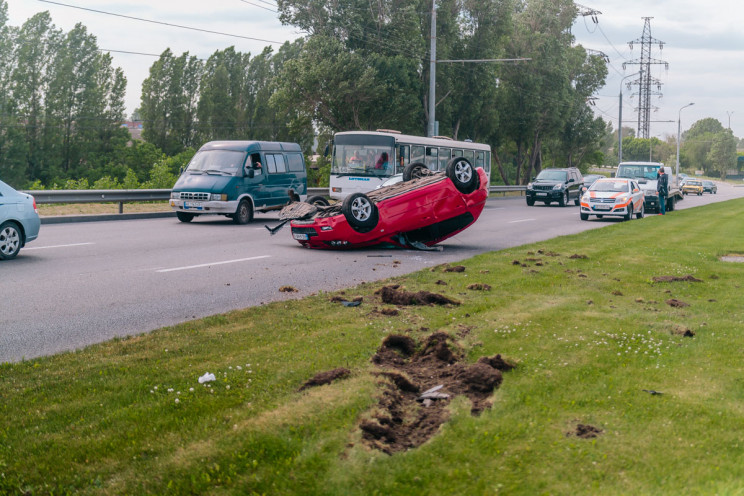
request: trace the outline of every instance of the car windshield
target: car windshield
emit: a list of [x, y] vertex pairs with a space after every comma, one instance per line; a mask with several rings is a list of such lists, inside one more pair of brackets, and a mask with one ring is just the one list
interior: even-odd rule
[[604, 181], [598, 180], [591, 186], [590, 191], [603, 192], [629, 192], [629, 185], [628, 181]]
[[632, 178], [644, 178], [648, 180], [656, 180], [659, 169], [659, 166], [653, 165], [649, 166], [645, 165], [622, 165], [618, 168], [617, 177]]
[[686, 184], [696, 186], [700, 186], [701, 184], [701, 182], [697, 180], [688, 180], [687, 179]]
[[242, 166], [245, 161], [246, 154], [245, 152], [229, 150], [204, 150], [196, 153], [190, 162], [187, 168], [188, 172], [225, 174], [234, 175], [241, 170]]
[[536, 179], [539, 180], [559, 181], [566, 182], [567, 172], [563, 171], [551, 170], [542, 170], [538, 175]]

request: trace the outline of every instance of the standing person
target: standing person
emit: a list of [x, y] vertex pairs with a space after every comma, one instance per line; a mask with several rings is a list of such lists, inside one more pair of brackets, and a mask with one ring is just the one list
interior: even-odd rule
[[657, 181], [657, 193], [659, 200], [659, 215], [665, 215], [666, 205], [666, 200], [668, 193], [668, 176], [666, 175], [663, 166], [659, 170]]

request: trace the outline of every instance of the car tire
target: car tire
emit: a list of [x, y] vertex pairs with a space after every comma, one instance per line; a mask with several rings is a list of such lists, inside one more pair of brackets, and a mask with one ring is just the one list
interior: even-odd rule
[[588, 220], [589, 216], [589, 214], [584, 213], [580, 213], [580, 218], [583, 222], [584, 221]]
[[306, 203], [308, 203], [317, 206], [329, 206], [330, 202], [324, 197], [319, 195], [315, 195], [306, 199]]
[[640, 212], [636, 213], [636, 217], [637, 219], [641, 219], [644, 218], [645, 214], [645, 208], [643, 204], [642, 204]]
[[534, 199], [528, 198], [527, 197], [526, 202], [528, 206], [533, 206], [535, 202]]
[[413, 179], [417, 179], [431, 174], [431, 171], [427, 168], [425, 164], [416, 162], [408, 164], [404, 169], [403, 174], [403, 181], [405, 182], [409, 181]]
[[232, 218], [232, 219], [235, 224], [242, 225], [246, 224], [252, 221], [254, 213], [252, 205], [249, 200], [244, 199], [240, 201], [240, 202], [235, 213]]
[[345, 218], [351, 227], [358, 231], [367, 232], [375, 227], [379, 220], [379, 212], [377, 207], [367, 195], [363, 193], [355, 193], [346, 197], [343, 202], [341, 210]]
[[626, 215], [623, 218], [624, 221], [629, 221], [633, 219], [633, 207], [631, 202], [628, 206], [628, 211]]
[[480, 185], [480, 179], [478, 173], [469, 161], [463, 157], [457, 157], [450, 160], [446, 167], [446, 175], [460, 192], [464, 194], [469, 194], [476, 190]]
[[176, 214], [179, 221], [182, 222], [186, 223], [190, 222], [194, 219], [195, 215], [195, 214], [184, 212], [177, 211]]
[[598, 215], [596, 216], [598, 219], [602, 219], [603, 217], [603, 215]]
[[668, 212], [674, 211], [675, 207], [675, 200], [674, 198], [670, 198], [668, 199], [667, 200], [666, 211], [670, 211]]
[[15, 258], [21, 249], [22, 241], [22, 234], [18, 225], [14, 222], [10, 221], [5, 221], [0, 227], [0, 260], [9, 260]]
[[579, 191], [579, 193], [575, 199], [574, 201], [574, 205], [576, 206], [580, 206], [580, 198], [581, 194]]
[[564, 207], [568, 205], [569, 201], [569, 192], [566, 190], [562, 196], [559, 201], [559, 205], [560, 207]]

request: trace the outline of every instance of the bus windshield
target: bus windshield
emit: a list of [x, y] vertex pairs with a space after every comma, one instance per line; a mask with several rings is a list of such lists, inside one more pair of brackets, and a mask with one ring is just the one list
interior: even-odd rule
[[388, 177], [394, 173], [394, 149], [392, 141], [389, 145], [377, 144], [354, 145], [350, 144], [334, 144], [333, 159], [331, 169], [331, 174], [347, 175]]

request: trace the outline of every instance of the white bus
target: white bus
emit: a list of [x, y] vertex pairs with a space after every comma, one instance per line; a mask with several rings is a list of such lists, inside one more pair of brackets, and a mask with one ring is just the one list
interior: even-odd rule
[[444, 171], [448, 162], [452, 158], [462, 156], [469, 160], [474, 167], [482, 167], [489, 177], [491, 169], [491, 150], [488, 145], [465, 141], [457, 141], [444, 137], [434, 137], [430, 138], [406, 135], [390, 130], [379, 130], [375, 131], [352, 131], [336, 133], [334, 137], [330, 182], [330, 198], [342, 199], [351, 194], [358, 192], [365, 193], [375, 189], [384, 181], [396, 174], [401, 174], [408, 163], [422, 163], [433, 171]]

